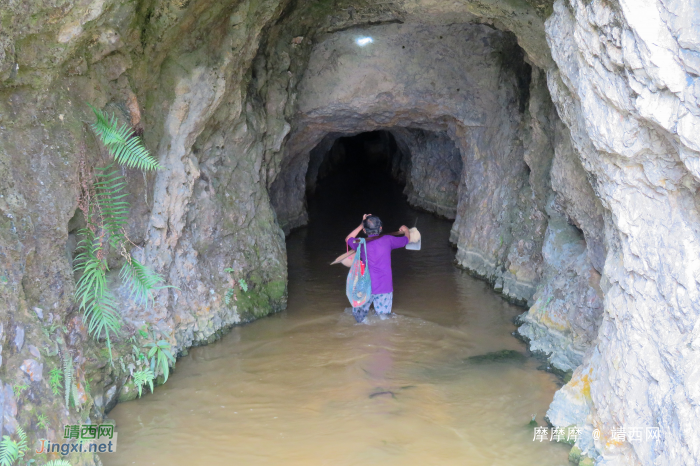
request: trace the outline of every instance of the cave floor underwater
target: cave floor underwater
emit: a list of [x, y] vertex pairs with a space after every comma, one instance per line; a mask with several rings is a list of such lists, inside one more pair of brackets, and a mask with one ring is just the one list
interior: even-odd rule
[[[526, 354], [525, 344], [513, 337], [513, 318], [524, 310], [505, 302], [483, 282], [475, 279], [453, 266], [454, 251], [448, 241], [451, 222], [409, 208], [398, 186], [381, 172], [367, 172], [359, 180], [346, 170], [323, 179], [309, 203], [310, 224], [288, 236], [289, 280], [289, 307], [282, 313], [236, 328], [213, 345], [195, 348], [181, 360], [167, 384], [137, 401], [120, 404], [109, 415], [116, 420], [119, 434], [118, 454], [101, 455], [105, 466], [142, 465], [372, 465], [567, 466], [569, 445], [533, 440], [532, 414], [536, 414], [539, 426], [560, 382], [552, 374], [536, 369], [541, 363], [530, 357], [478, 363], [469, 357], [507, 349]], [[355, 324], [344, 293], [346, 267], [327, 264], [344, 249], [342, 240], [366, 211], [381, 217], [388, 231], [417, 220], [423, 238], [421, 251], [393, 251], [395, 317], [381, 322], [372, 312], [368, 324]]]

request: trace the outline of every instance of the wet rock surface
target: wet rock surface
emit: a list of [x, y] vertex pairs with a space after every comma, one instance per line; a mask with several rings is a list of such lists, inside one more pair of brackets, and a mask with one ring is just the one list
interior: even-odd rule
[[391, 130], [403, 152], [409, 160], [410, 170], [406, 177], [406, 187], [404, 191], [407, 195], [409, 204], [451, 219], [455, 218], [458, 201], [458, 189], [462, 173], [462, 159], [459, 151], [452, 140], [446, 132], [427, 132], [422, 130], [402, 128]]
[[[693, 387], [698, 355], [693, 343], [697, 332], [698, 284], [693, 271], [698, 268], [697, 242], [685, 239], [697, 237], [697, 176], [694, 166], [699, 154], [697, 125], [697, 73], [681, 57], [698, 52], [697, 4], [683, 2], [615, 2], [557, 2], [545, 29], [557, 68], [549, 73], [549, 89], [595, 191], [609, 214], [604, 214], [607, 254], [600, 285], [605, 295], [604, 311], [595, 347], [585, 357], [581, 370], [590, 382], [582, 388], [588, 394], [591, 413], [585, 423], [604, 432], [594, 446], [601, 455], [596, 464], [697, 464], [700, 439], [697, 430], [691, 427], [698, 418]], [[610, 430], [625, 426], [659, 428], [662, 439], [619, 443], [611, 442]]]
[[520, 320], [519, 334], [529, 340], [531, 350], [545, 353], [554, 367], [563, 372], [571, 372], [582, 363], [584, 354], [590, 349], [597, 336], [603, 310], [603, 294], [600, 288], [600, 275], [592, 266], [589, 260], [586, 244], [580, 232], [574, 227], [568, 224], [564, 217], [558, 217], [555, 211], [551, 211], [542, 252], [545, 264], [545, 272], [542, 283], [534, 297], [535, 303]]

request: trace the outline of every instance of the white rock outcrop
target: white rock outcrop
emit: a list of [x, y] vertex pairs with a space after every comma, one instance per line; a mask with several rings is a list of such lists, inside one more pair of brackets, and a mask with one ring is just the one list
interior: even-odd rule
[[[599, 465], [700, 465], [700, 431], [696, 428], [700, 417], [700, 319], [700, 291], [700, 254], [698, 202], [700, 147], [699, 107], [700, 91], [697, 63], [700, 51], [700, 4], [696, 1], [558, 1], [546, 25], [547, 38], [556, 66], [548, 70], [548, 85], [559, 114], [571, 132], [571, 140], [608, 215], [604, 216], [608, 250], [601, 283], [605, 296], [603, 317], [595, 347], [587, 355], [579, 372], [585, 374], [585, 383], [569, 382], [587, 394], [591, 412], [585, 422], [603, 434], [595, 443]], [[613, 436], [613, 428], [659, 428], [659, 439], [622, 440]], [[549, 419], [559, 417], [554, 404]]]

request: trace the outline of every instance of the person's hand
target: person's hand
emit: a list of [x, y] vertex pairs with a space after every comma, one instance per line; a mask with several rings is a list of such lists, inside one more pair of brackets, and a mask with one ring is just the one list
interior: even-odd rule
[[363, 223], [364, 221], [367, 217], [373, 215], [371, 214], [364, 214], [363, 217]]
[[408, 234], [409, 232], [409, 228], [404, 225], [402, 225], [399, 229], [399, 231], [405, 234]]

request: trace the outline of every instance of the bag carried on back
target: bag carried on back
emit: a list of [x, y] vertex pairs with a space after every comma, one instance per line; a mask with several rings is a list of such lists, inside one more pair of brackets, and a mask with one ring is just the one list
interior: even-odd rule
[[[358, 247], [347, 278], [346, 287], [346, 294], [352, 306], [356, 308], [362, 306], [370, 299], [371, 293], [371, 283], [368, 262], [368, 257], [367, 253], [366, 242], [364, 238], [357, 239], [360, 243]], [[364, 255], [367, 265], [361, 261], [361, 249], [364, 248]]]

